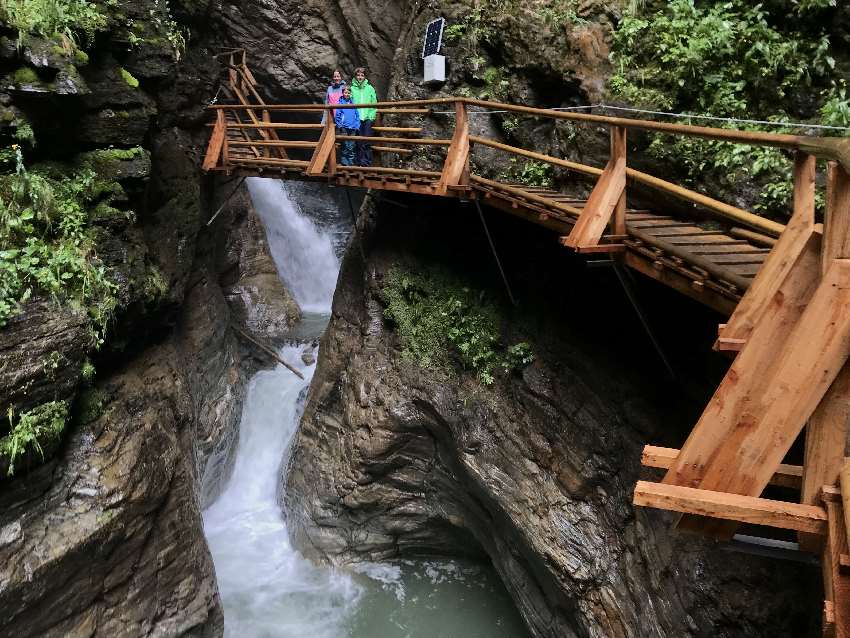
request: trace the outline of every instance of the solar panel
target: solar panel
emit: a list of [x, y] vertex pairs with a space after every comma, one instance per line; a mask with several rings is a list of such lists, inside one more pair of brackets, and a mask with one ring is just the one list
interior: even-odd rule
[[422, 54], [422, 58], [439, 53], [441, 45], [443, 32], [446, 20], [441, 17], [431, 22], [427, 25], [425, 39]]

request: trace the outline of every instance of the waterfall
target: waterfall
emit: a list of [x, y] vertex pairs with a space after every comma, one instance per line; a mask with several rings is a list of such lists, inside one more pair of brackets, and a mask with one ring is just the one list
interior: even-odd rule
[[297, 204], [291, 199], [284, 183], [278, 180], [251, 177], [247, 179], [247, 185], [256, 211], [264, 223], [271, 252], [280, 276], [304, 312], [329, 313], [340, 265], [330, 238], [321, 234], [314, 223], [299, 210]]
[[360, 565], [353, 574], [311, 564], [290, 545], [285, 521], [276, 498], [277, 481], [288, 446], [296, 432], [315, 365], [304, 363], [301, 354], [312, 346], [327, 322], [339, 268], [329, 233], [319, 231], [291, 200], [283, 183], [250, 177], [247, 184], [256, 209], [265, 224], [269, 244], [280, 274], [307, 314], [301, 324], [291, 333], [293, 342], [280, 350], [281, 357], [297, 367], [306, 378], [301, 380], [281, 365], [255, 374], [249, 384], [243, 411], [234, 471], [224, 492], [203, 514], [204, 529], [214, 563], [225, 616], [225, 637], [236, 638], [403, 638], [410, 636], [463, 636], [467, 638], [522, 638], [526, 633], [503, 588], [491, 570], [458, 561], [399, 562], [394, 564]]

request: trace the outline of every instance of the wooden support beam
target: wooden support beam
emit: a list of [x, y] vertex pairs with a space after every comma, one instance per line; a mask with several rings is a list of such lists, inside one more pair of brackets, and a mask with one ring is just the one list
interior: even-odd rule
[[450, 186], [469, 185], [469, 161], [470, 147], [469, 124], [468, 116], [465, 105], [461, 102], [456, 102], [455, 128], [454, 133], [443, 168], [438, 187], [439, 194], [445, 194]]
[[[850, 260], [834, 260], [826, 275], [820, 283], [788, 336], [782, 343], [765, 344], [762, 338], [764, 321], [754, 333], [721, 385], [707, 410], [710, 415], [716, 411], [715, 404], [724, 403], [736, 408], [725, 422], [722, 413], [699, 423], [707, 423], [715, 430], [708, 437], [705, 428], [696, 427], [689, 440], [711, 440], [715, 442], [702, 468], [701, 489], [753, 496], [760, 494], [850, 356], [850, 313], [845, 311], [850, 301]], [[764, 378], [754, 387], [746, 382], [746, 377], [757, 374], [758, 368], [766, 371]], [[724, 525], [717, 533], [723, 537], [730, 536], [734, 530]], [[684, 448], [680, 459], [686, 464], [692, 457]], [[736, 366], [745, 357], [749, 366]], [[724, 436], [718, 443], [716, 438], [719, 431]], [[671, 467], [670, 479], [677, 478]], [[746, 357], [749, 352], [756, 353], [755, 357]], [[669, 483], [684, 484], [672, 479]], [[770, 349], [760, 351], [766, 344]], [[681, 472], [681, 463], [675, 468]]]
[[[335, 127], [332, 117], [328, 116], [326, 119], [326, 124], [306, 171], [307, 175], [314, 176], [321, 175], [324, 171], [329, 162], [331, 155], [335, 155], [336, 142]], [[328, 174], [333, 175], [333, 173]]]
[[814, 227], [814, 200], [815, 158], [807, 155], [798, 155], [795, 164], [795, 203], [794, 214], [733, 314], [729, 319], [725, 328], [720, 336], [727, 338], [748, 340], [755, 326], [776, 302], [776, 295], [805, 248]]
[[[646, 445], [643, 450], [641, 460], [642, 466], [660, 469], [669, 469], [681, 451], [674, 448], [669, 448]], [[798, 465], [781, 464], [769, 481], [771, 485], [795, 489], [800, 489], [802, 485], [803, 467]]]
[[755, 417], [754, 412], [760, 407], [752, 404], [754, 398], [763, 395], [777, 359], [776, 354], [781, 351], [793, 327], [797, 324], [814, 292], [819, 280], [820, 236], [809, 232], [808, 240], [789, 270], [789, 274], [771, 297], [769, 305], [763, 315], [758, 331], [754, 332], [732, 365], [682, 448], [681, 453], [664, 478], [664, 483], [694, 487], [699, 487], [708, 469], [715, 459], [724, 441], [741, 422], [751, 422]]
[[625, 219], [626, 154], [625, 129], [612, 128], [611, 158], [599, 179], [569, 236], [562, 243], [566, 246], [574, 249], [585, 248], [597, 245], [610, 222], [619, 214], [620, 218], [614, 220], [613, 234], [626, 234]]
[[207, 149], [203, 165], [203, 170], [209, 170], [215, 167], [218, 163], [221, 156], [226, 134], [226, 128], [224, 111], [218, 110], [216, 116], [216, 122]]
[[635, 488], [633, 500], [634, 505], [649, 507], [739, 522], [749, 523], [824, 535], [827, 533], [827, 514], [824, 508], [812, 505], [806, 505], [727, 493], [644, 481], [638, 481]]

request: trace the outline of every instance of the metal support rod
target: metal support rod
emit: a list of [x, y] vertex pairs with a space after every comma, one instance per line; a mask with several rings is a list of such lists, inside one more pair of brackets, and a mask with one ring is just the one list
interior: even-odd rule
[[504, 283], [508, 296], [513, 306], [517, 306], [518, 305], [513, 295], [507, 278], [498, 255], [484, 216], [479, 200], [476, 197], [475, 204], [492, 252]]
[[236, 186], [227, 197], [221, 205], [216, 212], [210, 219], [205, 226], [210, 226], [227, 205], [232, 197], [239, 189], [245, 181], [246, 177], [241, 177], [238, 182]]
[[632, 305], [643, 327], [672, 380], [676, 378], [673, 368], [664, 352], [653, 331], [642, 309], [632, 286], [632, 282], [628, 279], [627, 275], [623, 270], [621, 265], [616, 261], [611, 261], [615, 272], [627, 297]]

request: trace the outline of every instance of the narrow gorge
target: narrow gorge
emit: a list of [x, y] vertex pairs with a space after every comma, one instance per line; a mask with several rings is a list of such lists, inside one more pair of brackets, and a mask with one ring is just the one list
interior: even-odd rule
[[[388, 177], [402, 166], [437, 178], [457, 136], [459, 114], [449, 97], [623, 117], [657, 118], [674, 111], [756, 121], [738, 126], [759, 131], [770, 121], [801, 121], [807, 136], [850, 132], [850, 8], [830, 0], [743, 2], [576, 0], [275, 0], [0, 0], [0, 600], [0, 638], [79, 636], [393, 638], [801, 637], [821, 635], [825, 592], [818, 555], [797, 550], [797, 534], [781, 529], [773, 544], [715, 541], [675, 531], [677, 515], [632, 505], [636, 481], [661, 475], [640, 465], [644, 444], [681, 448], [734, 359], [712, 349], [727, 314], [700, 300], [697, 282], [685, 291], [635, 271], [606, 253], [568, 251], [537, 208], [531, 223], [495, 197], [368, 188], [362, 169], [345, 183], [290, 171], [203, 170], [219, 107], [233, 101], [234, 52], [244, 53], [265, 105], [320, 104], [333, 71], [365, 66], [382, 102], [446, 98], [448, 103], [383, 124], [383, 136], [416, 134], [442, 142], [378, 155]], [[589, 199], [594, 184], [568, 165], [604, 167], [612, 147], [604, 125], [470, 106], [468, 136], [563, 159], [555, 166], [480, 143], [466, 174], [559, 198], [569, 206]], [[786, 151], [628, 131], [628, 169], [656, 175], [783, 225], [794, 208], [794, 153]], [[697, 208], [629, 176], [629, 215], [655, 210], [695, 220]], [[443, 16], [447, 80], [423, 82], [422, 37], [429, 22]], [[293, 115], [294, 145], [280, 166], [309, 158], [322, 114], [308, 111]], [[784, 462], [800, 464], [805, 445], [798, 440]], [[700, 220], [696, 236], [727, 229]], [[741, 533], [762, 538], [769, 528], [752, 524]], [[825, 162], [812, 181], [825, 189]]]

